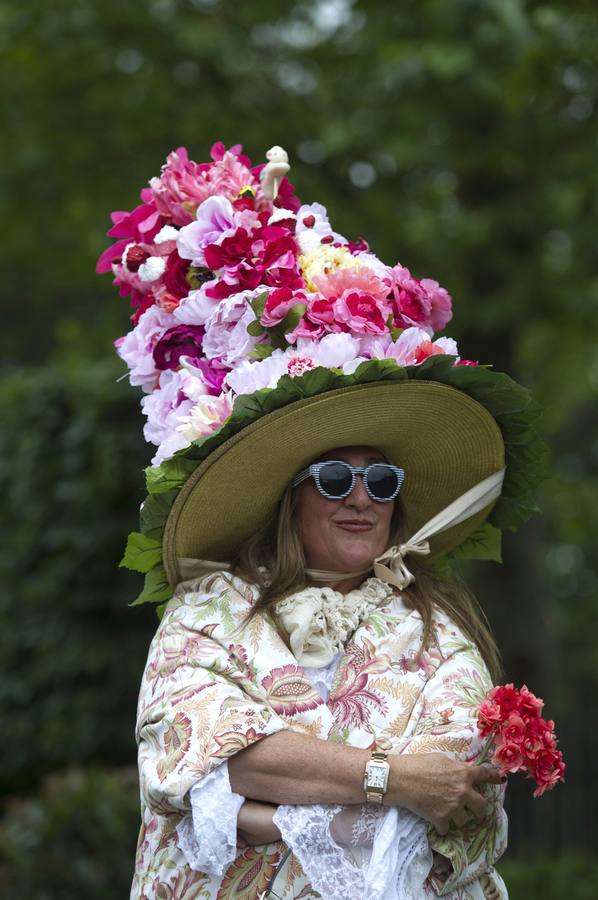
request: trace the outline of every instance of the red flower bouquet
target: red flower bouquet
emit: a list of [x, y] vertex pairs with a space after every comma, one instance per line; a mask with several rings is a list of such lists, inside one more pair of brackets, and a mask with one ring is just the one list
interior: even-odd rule
[[523, 771], [535, 779], [537, 785], [533, 797], [538, 797], [564, 779], [565, 766], [561, 751], [557, 750], [557, 741], [554, 731], [554, 721], [544, 719], [540, 714], [545, 702], [529, 691], [525, 685], [517, 690], [512, 683], [493, 688], [478, 709], [478, 726], [481, 737], [489, 737], [478, 762], [486, 762], [492, 750], [491, 762], [499, 766], [502, 775]]

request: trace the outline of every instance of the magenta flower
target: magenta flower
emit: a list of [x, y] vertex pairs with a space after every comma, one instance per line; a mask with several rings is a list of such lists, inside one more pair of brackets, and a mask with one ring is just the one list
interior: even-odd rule
[[[177, 244], [179, 255], [183, 258], [191, 260], [193, 265], [217, 269], [229, 263], [224, 259], [215, 264], [213, 260], [208, 260], [205, 254], [207, 249], [214, 245], [221, 246], [227, 239], [233, 239], [236, 234], [242, 233], [246, 239], [242, 246], [244, 252], [248, 248], [247, 233], [260, 224], [256, 213], [250, 210], [236, 210], [226, 197], [212, 196], [205, 200], [197, 209], [196, 220], [182, 228], [178, 235]], [[234, 264], [241, 257], [237, 254], [229, 261]]]
[[180, 365], [180, 358], [184, 356], [193, 359], [199, 358], [202, 351], [202, 343], [205, 332], [204, 328], [200, 326], [184, 325], [179, 325], [168, 329], [156, 343], [153, 350], [153, 357], [156, 368], [161, 371], [167, 369], [177, 369]]
[[435, 331], [443, 328], [452, 316], [452, 303], [451, 298], [447, 291], [439, 286], [438, 282], [428, 279], [418, 280], [412, 276], [409, 270], [399, 264], [389, 271], [392, 282], [394, 324], [398, 327], [408, 328], [412, 325], [423, 329], [431, 336]]
[[386, 323], [389, 313], [389, 309], [386, 305], [370, 295], [360, 290], [346, 290], [336, 301], [334, 305], [336, 320], [345, 325], [347, 330], [357, 334], [370, 334], [381, 335], [388, 331]]
[[270, 293], [266, 301], [264, 309], [260, 319], [261, 324], [268, 328], [277, 326], [285, 317], [292, 307], [301, 304], [305, 304], [307, 300], [306, 295], [302, 292], [295, 292], [287, 287], [281, 287], [274, 290]]

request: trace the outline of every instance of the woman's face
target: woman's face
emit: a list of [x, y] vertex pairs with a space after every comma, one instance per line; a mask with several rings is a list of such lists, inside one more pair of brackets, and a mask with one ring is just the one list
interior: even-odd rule
[[[371, 566], [373, 560], [387, 549], [389, 540], [394, 501], [380, 502], [372, 500], [365, 489], [362, 476], [357, 475], [354, 490], [346, 497], [335, 501], [321, 496], [311, 476], [297, 487], [297, 512], [300, 537], [302, 541], [308, 568], [342, 572], [360, 571]], [[365, 467], [371, 463], [388, 461], [378, 449], [365, 446], [339, 448], [323, 455], [318, 461], [329, 459], [343, 460], [354, 466]]]

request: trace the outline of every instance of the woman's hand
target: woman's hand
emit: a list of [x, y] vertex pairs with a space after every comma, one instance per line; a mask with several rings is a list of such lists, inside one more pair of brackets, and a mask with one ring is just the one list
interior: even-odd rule
[[447, 834], [451, 820], [458, 826], [462, 825], [474, 815], [482, 819], [486, 813], [486, 801], [479, 788], [484, 783], [498, 784], [502, 782], [498, 769], [492, 766], [458, 762], [440, 753], [409, 754], [389, 756], [390, 772], [389, 787], [384, 801], [386, 805], [404, 806], [434, 825], [439, 834]]
[[237, 821], [237, 842], [240, 847], [265, 845], [280, 840], [281, 836], [277, 826], [273, 824], [272, 818], [277, 808], [275, 805], [246, 799], [239, 811]]

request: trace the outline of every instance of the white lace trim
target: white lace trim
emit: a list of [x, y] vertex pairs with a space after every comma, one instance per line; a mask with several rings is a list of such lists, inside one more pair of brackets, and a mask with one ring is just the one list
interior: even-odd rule
[[236, 857], [237, 829], [237, 817], [245, 798], [231, 790], [228, 772], [228, 765], [225, 761], [201, 780], [194, 785], [190, 792], [191, 813], [185, 816], [177, 826], [178, 844], [191, 869], [213, 875], [222, 876]]
[[345, 594], [328, 587], [310, 587], [286, 597], [275, 604], [275, 612], [287, 632], [291, 649], [300, 665], [318, 668], [328, 666], [337, 652], [342, 651], [345, 643], [361, 622], [378, 606], [394, 592], [394, 587], [376, 578], [369, 578], [358, 588]]
[[[424, 821], [406, 810], [393, 808], [352, 807], [330, 806], [279, 806], [273, 819], [287, 845], [298, 859], [312, 887], [329, 900], [422, 900], [424, 883], [432, 866], [432, 856], [427, 839], [427, 827]], [[340, 843], [343, 837], [350, 839], [346, 846]]]

